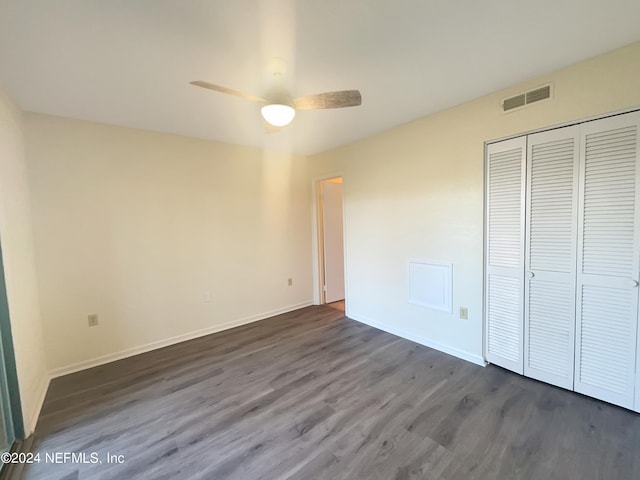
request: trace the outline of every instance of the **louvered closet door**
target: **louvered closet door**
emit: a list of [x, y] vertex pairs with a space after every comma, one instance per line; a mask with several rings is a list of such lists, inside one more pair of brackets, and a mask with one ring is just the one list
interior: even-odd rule
[[526, 138], [524, 137], [489, 145], [487, 149], [486, 184], [486, 256], [487, 260], [485, 286], [485, 356], [488, 361], [519, 373], [523, 374], [523, 302], [524, 232], [524, 193]]
[[579, 140], [578, 127], [569, 127], [528, 136], [527, 170], [525, 298], [524, 327], [524, 375], [568, 389], [573, 389], [574, 367], [576, 247], [579, 152]]
[[578, 247], [576, 362], [575, 390], [603, 400], [629, 408], [634, 408], [638, 305], [639, 243], [639, 155], [638, 134], [640, 123], [640, 115], [634, 113], [583, 124], [581, 128], [581, 154], [579, 238]]

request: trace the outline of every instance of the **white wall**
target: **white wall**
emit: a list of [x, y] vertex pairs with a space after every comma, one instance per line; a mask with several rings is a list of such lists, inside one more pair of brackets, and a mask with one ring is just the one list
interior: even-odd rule
[[[313, 178], [342, 171], [344, 180], [347, 281], [347, 315], [480, 363], [482, 354], [483, 218], [483, 143], [489, 140], [630, 107], [640, 107], [640, 42], [627, 47], [419, 120], [342, 148], [311, 157]], [[454, 263], [454, 316], [408, 304], [407, 299], [407, 261], [410, 257]], [[554, 88], [554, 99], [505, 114], [500, 111], [500, 100], [552, 81]], [[460, 305], [469, 307], [469, 320], [460, 320], [457, 316]]]
[[[56, 375], [310, 304], [311, 300], [311, 186], [306, 158], [176, 136], [28, 113], [25, 117], [27, 155], [32, 196], [37, 268], [48, 365]], [[100, 326], [88, 328], [87, 315], [98, 314]], [[211, 292], [212, 303], [204, 302], [204, 292]]]
[[0, 238], [9, 310], [16, 361], [16, 366], [26, 435], [32, 432], [45, 395], [49, 379], [45, 359], [33, 249], [33, 241], [26, 167], [24, 152], [22, 118], [21, 113], [0, 87]]

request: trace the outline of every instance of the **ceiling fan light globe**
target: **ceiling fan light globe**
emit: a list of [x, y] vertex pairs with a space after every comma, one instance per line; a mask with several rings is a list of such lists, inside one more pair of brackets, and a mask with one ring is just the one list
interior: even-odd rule
[[261, 113], [264, 119], [271, 125], [278, 127], [282, 127], [288, 125], [295, 118], [295, 109], [289, 105], [279, 104], [269, 104], [261, 107]]

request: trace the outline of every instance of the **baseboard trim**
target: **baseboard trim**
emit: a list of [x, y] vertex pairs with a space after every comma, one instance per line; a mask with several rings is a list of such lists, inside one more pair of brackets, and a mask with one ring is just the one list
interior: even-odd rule
[[486, 364], [485, 360], [480, 356], [466, 352], [450, 346], [411, 333], [364, 317], [350, 312], [346, 315], [352, 319], [383, 331], [415, 342], [442, 352], [484, 367]]
[[154, 350], [204, 336], [251, 323], [306, 307], [310, 306], [314, 303], [310, 300], [301, 303], [284, 307], [267, 312], [215, 325], [210, 327], [139, 346], [76, 363], [67, 366], [54, 369], [50, 371], [50, 377], [54, 378], [73, 373]]
[[39, 391], [37, 394], [35, 407], [28, 420], [28, 424], [25, 424], [24, 427], [25, 438], [29, 437], [34, 431], [42, 409], [51, 380], [51, 375], [46, 375], [48, 376], [44, 377], [40, 385]]

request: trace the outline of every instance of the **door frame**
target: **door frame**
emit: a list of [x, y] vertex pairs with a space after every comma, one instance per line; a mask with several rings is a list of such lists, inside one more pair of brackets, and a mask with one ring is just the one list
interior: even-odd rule
[[4, 265], [1, 243], [0, 245], [0, 354], [2, 357], [0, 360], [4, 365], [0, 367], [0, 375], [4, 375], [3, 383], [5, 381], [6, 392], [0, 394], [4, 397], [2, 401], [6, 402], [5, 414], [5, 429], [8, 422], [10, 421], [14, 436], [14, 440], [21, 440], [25, 438], [25, 433], [16, 364], [7, 294]]
[[342, 204], [343, 216], [343, 240], [344, 262], [345, 296], [345, 314], [348, 314], [348, 289], [347, 260], [347, 241], [346, 228], [347, 224], [345, 202], [345, 190], [344, 186], [346, 182], [345, 175], [341, 172], [336, 172], [316, 177], [312, 181], [312, 192], [313, 198], [312, 207], [313, 211], [312, 218], [312, 246], [313, 268], [313, 304], [318, 305], [325, 304], [325, 294], [323, 286], [324, 278], [324, 243], [323, 216], [321, 192], [321, 183], [335, 178], [342, 178], [343, 192]]

